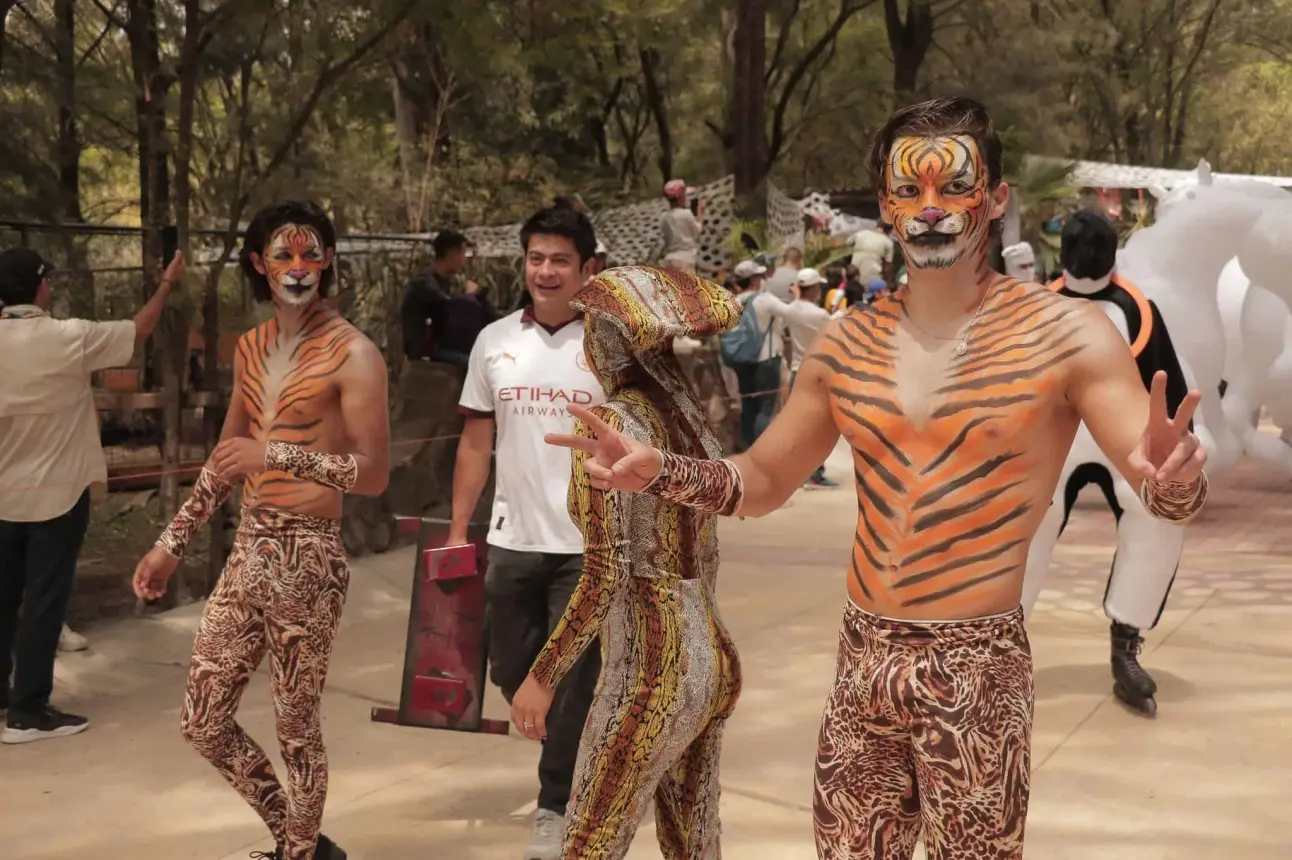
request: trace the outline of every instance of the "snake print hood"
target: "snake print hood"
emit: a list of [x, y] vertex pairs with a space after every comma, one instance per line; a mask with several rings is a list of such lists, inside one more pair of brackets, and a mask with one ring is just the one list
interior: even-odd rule
[[643, 372], [661, 386], [710, 456], [720, 457], [723, 453], [691, 384], [673, 350], [673, 339], [680, 336], [701, 339], [726, 332], [737, 325], [744, 307], [727, 289], [688, 273], [644, 267], [621, 267], [603, 272], [591, 280], [575, 297], [570, 306], [585, 313], [585, 346], [595, 373], [608, 396], [641, 381]]

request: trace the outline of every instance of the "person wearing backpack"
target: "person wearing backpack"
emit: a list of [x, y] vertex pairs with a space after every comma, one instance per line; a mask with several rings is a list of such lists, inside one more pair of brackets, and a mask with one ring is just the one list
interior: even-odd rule
[[739, 263], [733, 272], [736, 296], [743, 306], [742, 318], [735, 328], [721, 335], [720, 339], [723, 362], [732, 368], [737, 377], [741, 401], [740, 441], [743, 449], [748, 449], [768, 425], [774, 415], [780, 389], [785, 326], [790, 307], [774, 295], [761, 291], [767, 268], [751, 260]]

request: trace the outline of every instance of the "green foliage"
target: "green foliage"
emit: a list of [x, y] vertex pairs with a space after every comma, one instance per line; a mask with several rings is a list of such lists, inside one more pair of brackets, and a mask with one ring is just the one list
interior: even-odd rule
[[[194, 229], [228, 232], [268, 200], [286, 196], [317, 198], [331, 209], [343, 231], [389, 233], [514, 222], [558, 194], [579, 192], [593, 209], [654, 197], [668, 177], [702, 183], [731, 172], [734, 11], [732, 0], [597, 0], [582, 5], [485, 0], [451, 7], [408, 0], [212, 1], [204, 2], [193, 111], [190, 223]], [[1217, 170], [1292, 174], [1292, 156], [1283, 142], [1292, 111], [1292, 2], [1241, 4], [1199, 0], [1037, 3], [979, 0], [936, 4], [931, 47], [915, 71], [915, 97], [968, 92], [988, 101], [1004, 141], [1005, 173], [1021, 200], [1025, 237], [1039, 245], [1038, 221], [1072, 196], [1062, 177], [1024, 168], [1025, 153], [1179, 166], [1206, 155]], [[183, 4], [156, 4], [159, 70], [139, 89], [126, 19], [150, 8], [141, 0], [75, 0], [70, 62], [57, 54], [61, 26], [47, 0], [25, 3], [6, 18], [0, 67], [0, 218], [58, 221], [77, 209], [89, 222], [140, 223], [139, 108], [145, 94], [166, 108], [158, 145], [175, 180], [186, 26]], [[770, 178], [790, 193], [867, 185], [861, 156], [892, 105], [899, 43], [891, 40], [882, 3], [859, 0], [769, 0], [763, 78], [768, 142], [779, 142]], [[389, 324], [391, 297], [414, 264], [412, 257], [353, 274], [351, 291], [374, 331]], [[49, 252], [83, 270], [139, 266], [139, 242], [81, 238], [49, 244]], [[84, 304], [125, 303], [131, 276], [94, 274], [69, 284]], [[496, 260], [476, 274], [512, 300], [518, 295], [515, 263]], [[231, 325], [244, 301], [236, 272], [217, 278]], [[848, 252], [814, 236], [805, 250], [808, 264], [828, 265]], [[741, 224], [761, 248], [767, 244], [763, 225]], [[60, 122], [60, 105], [70, 108], [71, 126]], [[857, 9], [832, 30], [839, 13]]]

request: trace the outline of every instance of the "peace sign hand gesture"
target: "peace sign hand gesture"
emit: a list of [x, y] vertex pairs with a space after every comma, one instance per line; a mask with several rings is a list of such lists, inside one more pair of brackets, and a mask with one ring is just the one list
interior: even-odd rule
[[1147, 424], [1138, 445], [1128, 458], [1128, 464], [1134, 472], [1149, 480], [1191, 483], [1202, 473], [1206, 460], [1206, 451], [1201, 446], [1197, 436], [1188, 430], [1189, 423], [1201, 399], [1201, 394], [1195, 390], [1190, 390], [1172, 418], [1167, 415], [1166, 393], [1167, 373], [1159, 370], [1152, 379], [1150, 390], [1150, 412]]
[[590, 410], [579, 406], [569, 405], [568, 411], [592, 432], [596, 438], [590, 438], [569, 434], [547, 434], [544, 439], [548, 444], [579, 450], [589, 455], [583, 463], [592, 487], [603, 490], [621, 490], [638, 493], [647, 486], [659, 475], [663, 461], [659, 451], [625, 435], [610, 427]]

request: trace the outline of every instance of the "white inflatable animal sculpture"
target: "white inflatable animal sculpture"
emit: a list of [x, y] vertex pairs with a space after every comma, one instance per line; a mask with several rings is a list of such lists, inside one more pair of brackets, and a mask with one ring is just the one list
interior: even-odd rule
[[1241, 434], [1234, 429], [1222, 404], [1221, 381], [1228, 383], [1226, 333], [1218, 296], [1221, 274], [1242, 247], [1264, 212], [1288, 196], [1275, 186], [1253, 180], [1215, 181], [1205, 160], [1192, 179], [1168, 191], [1150, 189], [1159, 200], [1155, 224], [1134, 234], [1118, 256], [1118, 271], [1136, 284], [1160, 309], [1191, 388], [1199, 390], [1203, 398], [1194, 420], [1195, 430], [1209, 455], [1209, 474], [1219, 474], [1237, 463], [1244, 450]]
[[[1175, 318], [1193, 311], [1185, 325], [1192, 342], [1181, 350], [1193, 362], [1201, 362], [1204, 401], [1199, 411], [1200, 434], [1213, 460], [1208, 469], [1213, 475], [1234, 464], [1239, 454], [1246, 454], [1286, 474], [1292, 474], [1292, 312], [1292, 275], [1287, 274], [1292, 260], [1292, 194], [1274, 184], [1253, 180], [1214, 180], [1206, 161], [1201, 161], [1196, 176], [1167, 192], [1151, 188], [1158, 200], [1159, 224], [1204, 207], [1209, 211], [1205, 221], [1218, 229], [1211, 244], [1232, 252], [1217, 277], [1215, 306], [1225, 347], [1220, 371], [1225, 384], [1219, 411], [1207, 385], [1215, 370], [1216, 349], [1197, 349], [1215, 336], [1215, 319], [1211, 318], [1211, 302], [1194, 302], [1194, 290], [1205, 284], [1215, 257], [1202, 247], [1187, 254], [1190, 261], [1201, 266], [1197, 279], [1180, 278], [1165, 285], [1178, 295], [1168, 300], [1145, 289], [1161, 306], [1175, 339]], [[1283, 433], [1282, 438], [1257, 431], [1257, 415], [1262, 404]]]
[[[1227, 387], [1223, 403], [1229, 423], [1242, 440], [1244, 453], [1288, 476], [1292, 476], [1292, 273], [1292, 231], [1286, 221], [1292, 217], [1292, 194], [1270, 207], [1259, 219], [1221, 278], [1218, 296], [1227, 339], [1226, 375]], [[1257, 430], [1258, 407], [1264, 406], [1281, 435], [1270, 435]]]

